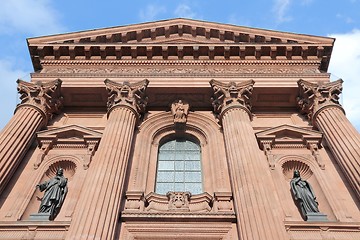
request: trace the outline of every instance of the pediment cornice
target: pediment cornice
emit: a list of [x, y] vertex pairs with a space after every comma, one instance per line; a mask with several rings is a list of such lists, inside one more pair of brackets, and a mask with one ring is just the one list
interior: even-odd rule
[[225, 59], [256, 60], [268, 59], [277, 60], [282, 59], [286, 60], [299, 59], [314, 59], [322, 61], [321, 69], [326, 71], [333, 45], [334, 39], [330, 38], [283, 32], [201, 21], [186, 19], [172, 19], [162, 21], [101, 29], [70, 33], [27, 39], [35, 70], [39, 70], [43, 67], [41, 61], [45, 59], [64, 60], [76, 60], [80, 59], [91, 60], [98, 59], [102, 60], [145, 59], [149, 60], [158, 59], [168, 60], [170, 58], [175, 58], [181, 60], [191, 57], [195, 59], [207, 59], [212, 60], [221, 58]]
[[322, 133], [312, 130], [302, 128], [295, 126], [285, 124], [283, 125], [272, 128], [256, 133], [256, 137], [259, 143], [261, 149], [264, 149], [264, 144], [269, 144], [273, 147], [279, 146], [283, 147], [285, 145], [290, 145], [295, 146], [295, 145], [307, 147], [310, 144], [315, 144], [320, 146], [322, 139]]

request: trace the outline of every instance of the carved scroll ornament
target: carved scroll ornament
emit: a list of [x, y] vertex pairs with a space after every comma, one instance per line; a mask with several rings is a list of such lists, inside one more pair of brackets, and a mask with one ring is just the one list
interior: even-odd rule
[[250, 111], [251, 109], [250, 96], [251, 98], [254, 82], [255, 81], [251, 80], [239, 83], [231, 82], [227, 84], [214, 80], [209, 81], [213, 91], [212, 103], [215, 114], [219, 114], [223, 111], [225, 107], [232, 105], [239, 105], [244, 107]]
[[302, 114], [306, 114], [309, 120], [313, 120], [314, 115], [316, 114], [318, 110], [325, 106], [330, 105], [335, 105], [341, 108], [339, 101], [339, 96], [342, 91], [342, 86], [343, 80], [340, 79], [336, 81], [328, 83], [321, 84], [317, 84], [311, 83], [301, 79], [298, 82], [300, 92], [299, 96], [297, 100], [298, 105]]
[[17, 108], [26, 105], [31, 105], [42, 111], [42, 112], [46, 118], [51, 118], [53, 113], [57, 113], [62, 106], [62, 102], [63, 98], [60, 93], [62, 81], [59, 79], [45, 83], [40, 82], [32, 83], [26, 82], [22, 80], [18, 79], [17, 81], [18, 85], [17, 89], [20, 96], [21, 103], [19, 104]]
[[140, 115], [144, 113], [147, 103], [146, 89], [148, 85], [149, 81], [146, 79], [142, 81], [135, 83], [130, 84], [129, 82], [124, 82], [123, 84], [119, 83], [107, 79], [104, 81], [108, 92], [108, 100], [107, 104], [108, 110], [116, 106], [125, 105], [130, 107], [134, 110]]

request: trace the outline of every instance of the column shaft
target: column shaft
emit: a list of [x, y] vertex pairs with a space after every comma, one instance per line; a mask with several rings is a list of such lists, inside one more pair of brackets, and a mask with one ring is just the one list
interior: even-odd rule
[[356, 129], [352, 125], [343, 112], [339, 107], [335, 106], [336, 107], [328, 107], [318, 112], [315, 119], [317, 127], [322, 131], [327, 142], [339, 165], [355, 192], [360, 201], [360, 136]]
[[30, 106], [25, 106], [18, 108], [16, 112], [12, 118], [9, 122], [4, 128], [0, 134], [0, 195], [5, 187], [7, 183], [11, 178], [17, 167], [30, 146], [35, 133], [40, 129], [44, 122], [43, 115], [39, 111], [34, 108]]
[[136, 121], [136, 116], [133, 110], [128, 107], [119, 106], [112, 110], [110, 116], [97, 152], [94, 157], [85, 182], [85, 188], [82, 193], [78, 202], [69, 231], [67, 235], [67, 239], [115, 239], [115, 229], [118, 224], [120, 209], [121, 197], [124, 191], [124, 184], [126, 172]]
[[233, 108], [226, 111], [223, 115], [222, 120], [227, 154], [234, 197], [235, 210], [238, 222], [238, 232], [241, 240], [256, 239], [288, 239], [283, 222], [279, 214], [280, 207], [274, 196], [274, 186], [269, 175], [265, 172], [268, 171], [265, 161], [260, 156], [258, 152], [258, 147], [249, 118], [248, 113], [242, 108]]

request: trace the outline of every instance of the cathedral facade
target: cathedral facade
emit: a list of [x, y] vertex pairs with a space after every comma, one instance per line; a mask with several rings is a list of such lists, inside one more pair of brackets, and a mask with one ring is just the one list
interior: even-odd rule
[[330, 82], [330, 75], [327, 71], [334, 43], [333, 38], [297, 34], [186, 19], [173, 19], [161, 21], [40, 37], [27, 39], [34, 70], [29, 83], [18, 79], [19, 103], [12, 118], [0, 133], [0, 239], [230, 239], [252, 240], [309, 239], [360, 239], [360, 135], [346, 117], [339, 100], [342, 90], [342, 79]]

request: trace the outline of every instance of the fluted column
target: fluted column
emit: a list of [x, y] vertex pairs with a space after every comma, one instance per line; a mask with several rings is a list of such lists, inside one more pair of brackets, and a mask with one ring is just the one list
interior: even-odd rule
[[17, 107], [14, 115], [9, 122], [0, 133], [0, 194], [1, 194], [20, 162], [22, 158], [28, 149], [36, 132], [47, 124], [47, 120], [51, 117], [53, 113], [58, 111], [62, 104], [62, 98], [60, 94], [61, 83], [60, 79], [44, 84], [40, 82], [36, 83], [30, 83], [20, 80], [17, 81], [18, 85], [18, 91], [20, 94], [21, 103]]
[[145, 110], [147, 100], [145, 95], [145, 91], [148, 84], [148, 79], [134, 84], [127, 83], [121, 84], [109, 80], [105, 80], [106, 87], [109, 91], [108, 104], [108, 120], [98, 150], [94, 156], [88, 171], [83, 190], [79, 199], [68, 234], [66, 238], [70, 240], [79, 239], [115, 239], [115, 232], [120, 214], [120, 210], [121, 198], [124, 194], [124, 184], [131, 146], [137, 121]]
[[310, 121], [321, 131], [322, 131], [331, 151], [334, 155], [335, 159], [345, 175], [359, 200], [360, 200], [360, 134], [354, 127], [346, 117], [343, 109], [338, 101], [339, 95], [342, 91], [342, 81], [341, 79], [337, 81], [323, 84], [314, 84], [303, 80], [299, 80], [298, 83], [300, 91], [300, 95], [298, 99], [298, 104], [302, 113], [306, 114]]
[[249, 81], [238, 84], [234, 83], [225, 84], [214, 80], [210, 81], [214, 93], [212, 100], [214, 111], [218, 116], [220, 122], [223, 128], [228, 163], [230, 171], [230, 175], [236, 216], [238, 233], [241, 240], [260, 239], [271, 239], [275, 240], [284, 239], [288, 239], [283, 222], [280, 215], [279, 217], [280, 206], [274, 195], [274, 186], [268, 172], [267, 162], [260, 155], [258, 146], [251, 123], [250, 98], [253, 87], [254, 81]]

